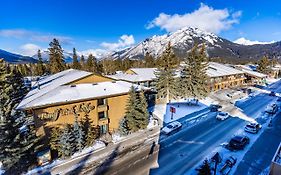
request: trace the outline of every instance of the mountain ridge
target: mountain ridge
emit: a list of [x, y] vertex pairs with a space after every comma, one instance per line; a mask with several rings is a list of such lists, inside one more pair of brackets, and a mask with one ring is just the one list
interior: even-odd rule
[[187, 27], [174, 32], [162, 35], [155, 35], [151, 37], [144, 40], [131, 48], [121, 52], [120, 51], [112, 53], [111, 57], [115, 59], [123, 59], [127, 58], [132, 59], [143, 59], [146, 53], [150, 53], [153, 57], [157, 57], [161, 56], [167, 45], [169, 41], [170, 42], [177, 56], [182, 57], [186, 56], [187, 53], [194, 45], [196, 43], [200, 44], [205, 43], [208, 56], [211, 58], [222, 58], [228, 61], [232, 61], [236, 62], [243, 61], [255, 61], [259, 59], [265, 55], [279, 59], [281, 58], [281, 42], [277, 42], [265, 44], [244, 45], [235, 43], [231, 41], [218, 36], [212, 33], [206, 32], [197, 28]]

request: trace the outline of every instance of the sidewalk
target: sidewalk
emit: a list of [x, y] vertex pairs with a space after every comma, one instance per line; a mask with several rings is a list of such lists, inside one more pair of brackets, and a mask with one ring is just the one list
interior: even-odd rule
[[149, 140], [154, 137], [157, 141], [158, 140], [160, 131], [160, 127], [154, 127], [154, 128], [137, 132], [130, 135], [125, 139], [115, 144], [110, 144], [106, 147], [103, 149], [91, 152], [87, 154], [80, 155], [76, 157], [67, 159], [62, 161], [60, 161], [56, 164], [51, 164], [44, 167], [36, 168], [39, 170], [36, 172], [32, 171], [32, 173], [30, 172], [28, 173], [33, 174], [65, 174], [74, 170], [74, 169], [86, 167], [89, 165], [95, 164], [99, 164], [108, 158], [113, 152], [118, 152], [117, 156], [128, 149], [139, 145], [142, 144], [148, 140]]
[[256, 175], [260, 174], [263, 170], [270, 166], [271, 161], [277, 148], [281, 141], [281, 113], [279, 113], [273, 120], [273, 126], [269, 128], [265, 128], [265, 130], [261, 135], [256, 141], [251, 148], [245, 155], [243, 159], [238, 166], [236, 170], [235, 175], [246, 175], [250, 174], [252, 175]]

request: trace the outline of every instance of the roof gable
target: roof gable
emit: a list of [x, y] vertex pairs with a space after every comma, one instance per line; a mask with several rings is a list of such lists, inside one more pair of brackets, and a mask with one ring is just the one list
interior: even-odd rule
[[17, 108], [20, 109], [25, 108], [25, 106], [29, 103], [30, 103], [36, 99], [39, 98], [45, 94], [61, 86], [69, 83], [78, 79], [91, 75], [92, 73], [89, 72], [72, 69], [68, 69], [68, 70], [63, 71], [49, 76], [37, 82], [36, 86], [34, 86], [32, 90], [27, 94], [18, 106]]

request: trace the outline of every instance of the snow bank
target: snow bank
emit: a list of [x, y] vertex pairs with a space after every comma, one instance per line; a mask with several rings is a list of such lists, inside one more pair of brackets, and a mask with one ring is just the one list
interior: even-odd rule
[[112, 135], [112, 142], [115, 144], [125, 139], [126, 137], [127, 136], [123, 136], [119, 133], [115, 133], [113, 134]]
[[59, 159], [54, 161], [50, 164], [44, 165], [46, 166], [41, 166], [33, 169], [29, 171], [28, 171], [26, 175], [31, 175], [36, 174], [38, 173], [43, 174], [49, 171], [53, 168], [59, 165], [61, 165], [67, 163], [68, 161], [72, 161], [74, 159], [81, 158], [79, 157], [84, 156], [88, 154], [92, 154], [93, 152], [106, 147], [105, 143], [99, 140], [98, 140], [90, 147], [88, 147], [84, 149], [80, 152], [77, 152], [74, 154], [68, 159], [63, 160]]
[[106, 146], [104, 142], [99, 140], [97, 140], [92, 146], [85, 148], [80, 152], [77, 152], [71, 156], [71, 158], [75, 158], [81, 155], [90, 153], [94, 151], [98, 150], [102, 148], [105, 148]]
[[[167, 104], [160, 104], [156, 105], [152, 108], [149, 110], [161, 120], [165, 123], [169, 123], [170, 122], [175, 121], [188, 115], [193, 113], [204, 109], [208, 107], [208, 106], [199, 101], [197, 105], [196, 103], [191, 101], [189, 102], [188, 103], [185, 99], [185, 102], [172, 102], [166, 105]], [[172, 114], [170, 111], [171, 106], [173, 108], [175, 108], [175, 113]], [[210, 99], [208, 99], [207, 102], [210, 102]]]
[[2, 162], [0, 162], [0, 175], [4, 174], [6, 172], [2, 169], [3, 167]]

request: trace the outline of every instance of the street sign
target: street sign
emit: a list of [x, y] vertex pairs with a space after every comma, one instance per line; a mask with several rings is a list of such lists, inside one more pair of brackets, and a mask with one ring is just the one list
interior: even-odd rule
[[171, 114], [172, 113], [176, 113], [176, 108], [171, 106], [170, 109]]

